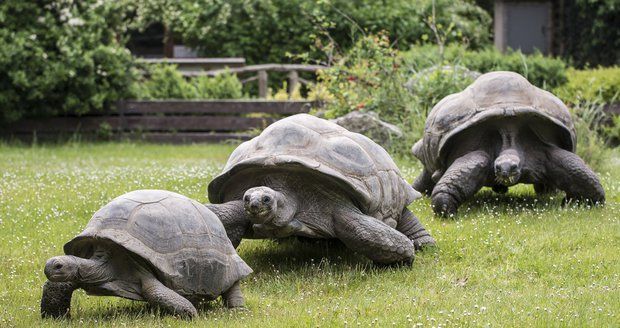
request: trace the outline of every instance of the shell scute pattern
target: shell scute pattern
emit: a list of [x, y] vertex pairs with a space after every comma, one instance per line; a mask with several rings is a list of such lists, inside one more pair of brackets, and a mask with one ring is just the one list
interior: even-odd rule
[[183, 291], [188, 295], [201, 295], [215, 298], [237, 281], [253, 272], [237, 254], [226, 234], [224, 227], [215, 214], [210, 211], [203, 205], [184, 196], [172, 192], [157, 190], [141, 190], [118, 197], [95, 213], [83, 232], [65, 245], [65, 254], [85, 257], [91, 245], [108, 242], [116, 244], [137, 255], [151, 265], [158, 273], [158, 277], [168, 282], [167, 287], [177, 290]]
[[454, 137], [467, 128], [483, 123], [490, 118], [503, 116], [520, 117], [529, 117], [552, 123], [563, 137], [563, 142], [560, 146], [574, 152], [575, 134], [573, 122], [567, 107], [557, 97], [546, 91], [533, 86], [522, 76], [513, 72], [492, 72], [480, 76], [476, 81], [461, 92], [447, 96], [434, 106], [427, 119], [422, 143], [418, 146], [414, 146], [414, 155], [422, 161], [426, 168], [433, 172], [438, 169], [445, 169], [443, 165], [444, 147]]

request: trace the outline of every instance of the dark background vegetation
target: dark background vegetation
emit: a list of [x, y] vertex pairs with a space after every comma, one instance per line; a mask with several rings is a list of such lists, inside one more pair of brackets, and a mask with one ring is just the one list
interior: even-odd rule
[[[112, 110], [116, 100], [127, 98], [233, 98], [246, 96], [232, 76], [217, 82], [203, 80], [185, 81], [169, 69], [158, 67], [143, 69], [136, 64], [126, 46], [131, 36], [156, 24], [168, 25], [175, 40], [196, 48], [203, 56], [242, 56], [249, 64], [273, 62], [329, 63], [337, 73], [354, 60], [361, 63], [375, 55], [371, 50], [365, 60], [355, 48], [362, 39], [369, 40], [380, 34], [382, 51], [399, 66], [394, 68], [404, 81], [430, 66], [459, 65], [480, 72], [500, 69], [520, 72], [536, 85], [551, 90], [568, 82], [566, 67], [593, 67], [618, 64], [620, 6], [613, 0], [586, 1], [576, 0], [564, 1], [565, 19], [579, 24], [565, 24], [567, 31], [561, 31], [565, 46], [560, 57], [550, 58], [537, 54], [525, 56], [519, 52], [499, 53], [492, 47], [492, 5], [491, 1], [409, 0], [372, 1], [366, 0], [138, 0], [100, 1], [46, 0], [40, 1], [7, 0], [0, 2], [0, 122], [11, 122], [23, 117], [94, 113]], [[428, 94], [421, 102], [426, 107], [463, 84], [441, 80], [437, 85], [426, 86], [413, 93], [417, 98], [424, 89]], [[385, 66], [365, 67], [385, 78]], [[398, 100], [409, 95], [384, 95]], [[385, 106], [385, 101], [375, 101], [376, 106]], [[156, 77], [155, 81], [146, 79], [147, 75]], [[305, 96], [313, 91], [303, 90]], [[329, 89], [330, 84], [318, 88]]]

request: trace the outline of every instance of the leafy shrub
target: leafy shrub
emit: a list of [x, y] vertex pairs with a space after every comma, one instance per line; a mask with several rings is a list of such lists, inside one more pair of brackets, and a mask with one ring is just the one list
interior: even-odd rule
[[595, 170], [604, 170], [606, 161], [608, 157], [609, 153], [604, 140], [598, 132], [602, 124], [604, 116], [603, 108], [603, 104], [599, 102], [586, 101], [575, 104], [571, 107], [571, 112], [575, 126], [576, 132], [576, 153]]
[[614, 115], [611, 120], [608, 124], [603, 126], [603, 134], [608, 144], [617, 146], [620, 142], [620, 115]]
[[[606, 105], [617, 102], [620, 96], [620, 67], [614, 67], [610, 68], [600, 68], [588, 70], [584, 70], [568, 69], [568, 82], [564, 85], [556, 88], [553, 92], [569, 106], [572, 107], [573, 112], [577, 115], [592, 115], [587, 112], [592, 111], [592, 107], [599, 108], [600, 116], [604, 116], [603, 109]], [[620, 125], [617, 124], [620, 120], [614, 117], [604, 120], [596, 118], [599, 122], [590, 126], [588, 133], [598, 134], [598, 138], [603, 140], [609, 144], [617, 144], [620, 139]], [[585, 110], [587, 113], [580, 113]]]
[[[326, 36], [344, 51], [353, 45], [353, 36], [386, 31], [396, 39], [401, 46], [422, 42], [433, 42], [427, 35], [428, 29], [424, 20], [431, 14], [432, 0], [413, 1], [407, 0], [395, 0], [387, 2], [366, 0], [208, 0], [138, 0], [136, 26], [143, 28], [153, 22], [161, 22], [174, 28], [175, 35], [180, 36], [186, 44], [196, 47], [206, 56], [244, 56], [250, 64], [262, 62], [284, 62], [291, 59], [286, 54], [304, 54], [317, 45], [317, 50], [308, 54], [311, 59], [319, 59], [323, 54], [321, 37]], [[438, 23], [447, 26], [453, 23], [454, 27], [448, 41], [465, 41], [475, 48], [489, 44], [491, 19], [485, 11], [468, 1], [435, 0]]]
[[410, 148], [422, 135], [427, 113], [437, 100], [463, 88], [472, 81], [450, 71], [440, 70], [421, 74], [415, 82], [407, 83], [415, 72], [402, 58], [397, 50], [393, 48], [387, 35], [368, 36], [361, 39], [344, 55], [336, 56], [336, 64], [330, 68], [320, 72], [318, 83], [312, 88], [309, 97], [324, 101], [326, 118], [336, 118], [354, 110], [375, 111], [381, 119], [398, 126], [406, 133], [400, 142], [393, 143], [390, 150], [405, 156], [410, 156]]
[[567, 83], [555, 89], [554, 93], [563, 100], [568, 103], [577, 103], [581, 101], [588, 101], [593, 102], [597, 101], [607, 103], [617, 101], [620, 94], [620, 67], [615, 67], [607, 68], [601, 68], [586, 70], [569, 69], [567, 73], [568, 81]]
[[196, 98], [209, 99], [238, 99], [243, 98], [242, 90], [243, 86], [236, 76], [232, 74], [220, 74], [214, 77], [209, 77], [203, 76], [195, 78], [192, 82], [196, 89]]
[[196, 91], [193, 85], [186, 81], [182, 75], [178, 71], [175, 65], [152, 65], [149, 69], [149, 76], [141, 83], [136, 84], [136, 97], [139, 99], [190, 99], [196, 97]]
[[474, 77], [461, 69], [460, 66], [445, 66], [441, 67], [433, 67], [421, 71], [413, 75], [406, 84], [407, 88], [416, 96], [417, 105], [425, 111], [425, 117], [429, 111], [442, 99], [448, 95], [462, 91], [464, 89], [474, 81]]
[[187, 79], [178, 71], [175, 65], [151, 65], [147, 67], [148, 76], [144, 77], [142, 81], [134, 85], [134, 95], [139, 99], [238, 99], [243, 97], [242, 90], [242, 85], [235, 75], [229, 74], [221, 74], [214, 77], [208, 77], [204, 76]]
[[80, 1], [38, 1], [4, 0], [0, 5], [0, 121], [9, 122], [24, 116], [52, 115], [68, 113], [83, 114], [92, 111], [103, 111], [113, 102], [128, 95], [129, 87], [134, 78], [131, 55], [122, 45], [125, 19], [123, 5], [117, 2], [88, 0]]
[[461, 45], [452, 44], [445, 48], [444, 54], [440, 53], [438, 47], [430, 45], [414, 47], [402, 55], [414, 66], [419, 69], [436, 65], [442, 65], [447, 64], [464, 66], [471, 70], [483, 73], [500, 70], [516, 72], [524, 76], [533, 84], [539, 87], [550, 90], [567, 82], [566, 71], [566, 64], [561, 60], [545, 56], [540, 53], [525, 55], [518, 51], [508, 51], [504, 54], [493, 48], [489, 48], [476, 51], [469, 50]]

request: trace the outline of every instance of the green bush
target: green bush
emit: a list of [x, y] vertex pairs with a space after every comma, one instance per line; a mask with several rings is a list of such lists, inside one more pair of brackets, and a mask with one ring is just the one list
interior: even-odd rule
[[605, 170], [605, 164], [609, 154], [603, 136], [599, 133], [604, 119], [603, 104], [596, 102], [585, 101], [575, 104], [570, 108], [576, 131], [576, 153], [587, 163], [596, 170]]
[[129, 88], [134, 78], [131, 55], [122, 45], [122, 36], [125, 30], [123, 5], [112, 1], [39, 1], [5, 0], [0, 5], [0, 121], [9, 122], [24, 116], [68, 114], [82, 114], [93, 111], [103, 111], [113, 102], [128, 95]]
[[232, 74], [220, 74], [214, 77], [207, 77], [205, 76], [194, 78], [193, 83], [196, 89], [197, 98], [210, 99], [239, 99], [244, 97], [242, 90], [243, 86], [236, 76]]
[[[241, 56], [246, 58], [250, 64], [269, 62], [286, 62], [291, 60], [286, 54], [308, 54], [311, 59], [322, 59], [322, 48], [326, 38], [334, 42], [342, 50], [348, 49], [352, 44], [355, 36], [386, 31], [402, 46], [423, 42], [432, 42], [425, 20], [432, 14], [432, 0], [413, 1], [407, 0], [378, 1], [364, 0], [185, 0], [178, 1], [159, 0], [138, 0], [136, 26], [143, 28], [153, 22], [161, 22], [174, 28], [174, 33], [187, 44], [196, 47], [206, 56]], [[491, 18], [485, 11], [468, 1], [435, 0], [437, 22], [445, 26], [452, 24], [454, 28], [448, 36], [448, 41], [468, 42], [473, 48], [489, 45]]]
[[318, 82], [311, 90], [309, 97], [319, 99], [325, 102], [325, 116], [329, 118], [338, 117], [355, 110], [375, 111], [381, 119], [398, 126], [405, 132], [404, 138], [398, 142], [394, 142], [389, 150], [404, 156], [410, 156], [410, 148], [422, 135], [427, 113], [438, 100], [449, 94], [459, 91], [471, 82], [471, 79], [447, 70], [438, 70], [430, 72], [422, 72], [414, 82], [410, 81], [413, 70], [392, 46], [386, 35], [363, 37], [344, 55], [336, 57], [336, 64], [320, 73]]
[[603, 126], [602, 131], [604, 136], [607, 143], [613, 146], [618, 146], [620, 143], [620, 115], [614, 115], [611, 120], [608, 124]]
[[539, 53], [525, 55], [518, 51], [509, 51], [504, 54], [492, 48], [475, 51], [470, 50], [460, 45], [453, 44], [446, 47], [444, 53], [440, 54], [438, 47], [430, 45], [413, 47], [403, 55], [411, 65], [420, 69], [437, 65], [447, 64], [464, 66], [471, 70], [483, 73], [500, 70], [516, 72], [526, 77], [530, 82], [539, 87], [550, 90], [567, 82], [566, 71], [566, 65], [562, 60], [544, 56]]
[[221, 74], [214, 77], [208, 77], [204, 76], [187, 79], [178, 71], [175, 65], [151, 65], [147, 67], [147, 76], [134, 85], [133, 93], [136, 98], [141, 99], [238, 99], [243, 97], [242, 90], [242, 85], [235, 75], [229, 74]]
[[569, 69], [567, 73], [568, 81], [567, 83], [555, 89], [554, 93], [564, 101], [570, 104], [577, 103], [581, 101], [600, 102], [609, 103], [617, 101], [620, 94], [620, 67], [615, 67], [607, 68], [601, 68], [586, 70]]

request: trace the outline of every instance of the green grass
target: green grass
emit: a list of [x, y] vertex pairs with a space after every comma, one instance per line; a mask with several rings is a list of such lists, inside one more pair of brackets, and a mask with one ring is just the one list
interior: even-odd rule
[[[82, 230], [92, 213], [116, 196], [134, 189], [155, 188], [172, 190], [206, 203], [206, 185], [221, 169], [233, 147], [220, 145], [167, 146], [124, 144], [70, 144], [61, 146], [25, 147], [0, 145], [0, 327], [69, 325], [153, 327], [187, 325], [226, 327], [234, 326], [285, 327], [377, 325], [422, 326], [620, 326], [620, 161], [617, 153], [610, 161], [609, 173], [601, 174], [609, 202], [602, 208], [560, 208], [560, 196], [536, 200], [530, 187], [519, 187], [505, 196], [496, 196], [486, 189], [463, 207], [458, 220], [441, 220], [433, 216], [427, 198], [416, 202], [410, 207], [423, 221], [438, 241], [438, 248], [418, 254], [413, 267], [382, 269], [373, 267], [366, 259], [334, 243], [304, 243], [297, 241], [243, 241], [239, 253], [256, 272], [242, 283], [249, 310], [244, 312], [227, 311], [218, 301], [202, 311], [195, 323], [160, 314], [143, 303], [108, 297], [91, 297], [80, 291], [74, 294], [71, 320], [41, 320], [39, 314], [41, 287], [44, 282], [43, 267], [47, 258], [61, 254], [63, 244]], [[406, 178], [411, 181], [419, 171], [419, 165], [401, 159], [399, 163]]]

